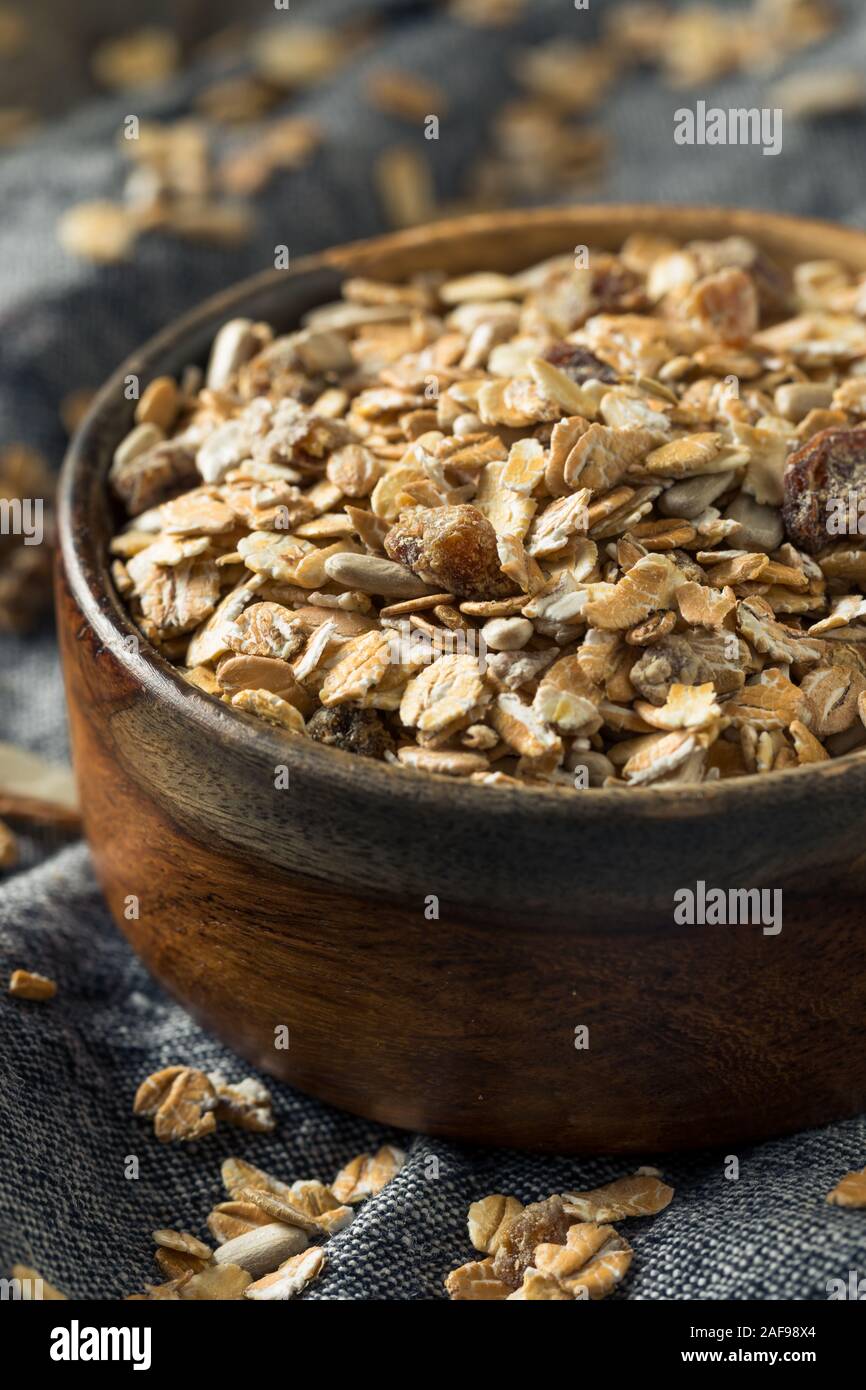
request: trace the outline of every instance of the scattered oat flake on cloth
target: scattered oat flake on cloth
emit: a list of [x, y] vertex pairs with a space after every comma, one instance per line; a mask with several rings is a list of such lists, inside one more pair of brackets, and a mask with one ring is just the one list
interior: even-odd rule
[[568, 1216], [585, 1221], [608, 1223], [632, 1217], [655, 1215], [665, 1209], [673, 1199], [674, 1190], [657, 1177], [645, 1174], [637, 1174], [614, 1181], [600, 1188], [578, 1193], [562, 1193], [563, 1207]]
[[319, 1247], [314, 1247], [290, 1258], [274, 1272], [248, 1285], [244, 1291], [245, 1297], [257, 1301], [268, 1301], [287, 1300], [303, 1290], [323, 1270], [326, 1260], [326, 1253]]
[[206, 1075], [192, 1068], [176, 1065], [164, 1069], [148, 1078], [138, 1087], [133, 1106], [134, 1114], [154, 1118], [154, 1133], [162, 1142], [189, 1141], [203, 1137], [216, 1129], [216, 1092]]
[[394, 1178], [406, 1162], [406, 1154], [392, 1145], [384, 1145], [374, 1155], [360, 1154], [354, 1158], [339, 1172], [331, 1185], [331, 1191], [339, 1203], [354, 1204], [369, 1196], [375, 1196]]
[[445, 1287], [451, 1299], [455, 1301], [498, 1301], [507, 1299], [511, 1291], [509, 1285], [496, 1277], [493, 1272], [493, 1258], [488, 1258], [482, 1261], [472, 1261], [452, 1271], [445, 1279]]
[[504, 1232], [512, 1222], [523, 1210], [523, 1204], [513, 1197], [494, 1194], [473, 1203], [469, 1208], [468, 1219], [469, 1238], [475, 1249], [485, 1253], [495, 1253]]
[[39, 974], [23, 969], [17, 969], [11, 973], [8, 989], [8, 993], [16, 997], [36, 1002], [50, 1000], [57, 994], [57, 984], [52, 980]]
[[852, 1208], [866, 1208], [866, 1169], [847, 1173], [831, 1191], [827, 1196], [827, 1202], [834, 1205]]

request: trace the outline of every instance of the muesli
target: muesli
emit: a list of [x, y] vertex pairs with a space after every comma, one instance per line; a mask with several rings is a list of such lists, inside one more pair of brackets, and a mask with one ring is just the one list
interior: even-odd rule
[[216, 336], [207, 370], [149, 382], [110, 468], [110, 487], [127, 516], [111, 545], [113, 581], [141, 632], [201, 690], [284, 731], [425, 773], [527, 788], [640, 787], [691, 784], [793, 768], [845, 755], [866, 742], [866, 278], [829, 259], [783, 269], [743, 236], [681, 244], [638, 232], [616, 254], [584, 246], [513, 275], [487, 269], [453, 278], [430, 271], [400, 285], [348, 277], [341, 301], [317, 308], [289, 335], [242, 318], [227, 322]]

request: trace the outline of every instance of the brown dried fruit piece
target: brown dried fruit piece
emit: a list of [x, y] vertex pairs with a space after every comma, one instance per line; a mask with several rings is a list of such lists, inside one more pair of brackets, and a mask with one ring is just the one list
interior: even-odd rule
[[784, 490], [782, 514], [787, 536], [797, 547], [814, 554], [840, 537], [827, 529], [834, 512], [832, 502], [846, 510], [851, 501], [858, 516], [862, 507], [866, 506], [866, 425], [851, 430], [827, 429], [815, 435], [789, 459], [783, 480]]
[[560, 341], [553, 344], [543, 355], [545, 361], [550, 362], [577, 384], [593, 379], [612, 384], [617, 382], [619, 378], [612, 368], [593, 354], [589, 349], [564, 341]]
[[565, 1240], [570, 1222], [561, 1198], [555, 1195], [543, 1201], [531, 1204], [504, 1229], [493, 1262], [493, 1276], [514, 1288], [518, 1286], [526, 1269], [532, 1265], [534, 1252], [537, 1246], [544, 1243], [561, 1245]]
[[513, 583], [501, 573], [495, 529], [475, 506], [463, 505], [435, 508], [414, 508], [403, 513], [385, 536], [384, 545], [389, 558], [405, 565], [425, 581], [462, 598], [496, 598], [513, 592]]
[[394, 750], [394, 739], [374, 709], [355, 709], [343, 704], [328, 708], [323, 707], [317, 710], [306, 726], [306, 733], [318, 742], [359, 755], [380, 759], [388, 752]]
[[645, 699], [656, 705], [665, 705], [673, 684], [696, 685], [711, 683], [719, 695], [735, 692], [743, 686], [745, 678], [743, 666], [748, 659], [748, 649], [743, 641], [730, 633], [698, 630], [685, 634], [671, 634], [646, 650], [628, 673], [633, 685]]

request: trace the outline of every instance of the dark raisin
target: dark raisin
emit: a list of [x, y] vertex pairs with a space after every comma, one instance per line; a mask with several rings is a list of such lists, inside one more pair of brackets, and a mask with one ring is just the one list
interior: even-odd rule
[[596, 312], [607, 313], [643, 312], [649, 307], [641, 277], [614, 259], [598, 268], [593, 277], [592, 290], [597, 306]]
[[307, 722], [306, 731], [314, 740], [352, 753], [379, 759], [383, 758], [386, 752], [394, 750], [394, 739], [375, 710], [352, 708], [346, 704], [332, 707], [318, 709]]
[[545, 351], [544, 358], [565, 373], [570, 379], [579, 384], [591, 379], [595, 379], [608, 383], [618, 382], [618, 376], [609, 365], [603, 362], [587, 349], [561, 340]]
[[498, 553], [496, 532], [485, 516], [471, 504], [434, 508], [417, 507], [404, 512], [385, 536], [384, 547], [390, 559], [404, 564], [426, 582], [462, 598], [498, 598], [514, 592], [514, 585], [501, 571]]
[[858, 517], [866, 507], [866, 425], [849, 430], [834, 428], [824, 430], [815, 435], [789, 459], [783, 480], [784, 494], [782, 514], [787, 536], [793, 544], [810, 553], [816, 553], [844, 535], [850, 543], [859, 544], [859, 535], [849, 538], [846, 520], [849, 516]]

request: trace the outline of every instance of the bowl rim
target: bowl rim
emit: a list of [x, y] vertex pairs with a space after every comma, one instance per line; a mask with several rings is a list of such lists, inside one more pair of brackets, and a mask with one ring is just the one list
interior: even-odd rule
[[135, 374], [147, 381], [160, 374], [160, 361], [215, 321], [243, 314], [251, 299], [320, 271], [362, 275], [367, 263], [401, 250], [432, 249], [460, 237], [507, 233], [538, 225], [573, 233], [582, 221], [596, 232], [608, 220], [630, 223], [634, 230], [656, 230], [669, 222], [669, 233], [687, 239], [710, 234], [709, 227], [723, 221], [731, 233], [790, 242], [795, 233], [829, 242], [860, 238], [866, 264], [866, 231], [819, 219], [719, 206], [614, 203], [557, 206], [448, 217], [413, 229], [358, 240], [301, 258], [288, 271], [264, 270], [222, 289], [173, 320], [128, 356], [97, 391], [67, 450], [59, 477], [57, 510], [60, 557], [69, 591], [100, 642], [153, 701], [168, 701], [177, 715], [189, 718], [216, 738], [228, 739], [242, 754], [260, 754], [272, 766], [283, 761], [305, 776], [330, 783], [335, 795], [344, 787], [382, 801], [425, 798], [429, 803], [511, 819], [521, 808], [529, 813], [543, 796], [545, 814], [574, 819], [594, 807], [614, 807], [650, 817], [679, 817], [711, 809], [735, 815], [744, 797], [754, 809], [757, 797], [775, 801], [783, 788], [805, 794], [845, 778], [852, 791], [866, 791], [866, 748], [829, 761], [779, 771], [684, 786], [581, 788], [579, 796], [563, 785], [474, 785], [467, 780], [365, 758], [287, 732], [232, 707], [191, 685], [137, 629], [113, 586], [107, 556], [98, 553], [97, 528], [89, 525], [94, 452], [105, 443], [106, 417], [117, 408], [127, 375]]

